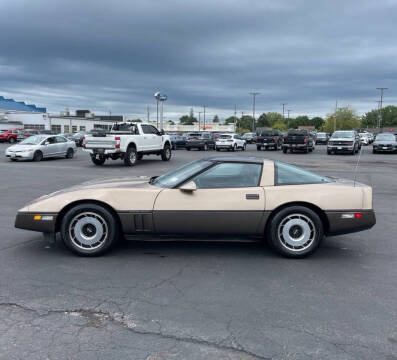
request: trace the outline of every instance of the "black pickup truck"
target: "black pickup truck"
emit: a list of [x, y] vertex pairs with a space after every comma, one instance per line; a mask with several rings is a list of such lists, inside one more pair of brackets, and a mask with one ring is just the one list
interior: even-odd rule
[[315, 141], [310, 132], [306, 130], [291, 130], [282, 138], [282, 145], [283, 153], [287, 153], [289, 149], [291, 153], [297, 150], [306, 153], [313, 151], [315, 147]]
[[281, 148], [282, 142], [282, 135], [281, 131], [277, 130], [257, 130], [256, 137], [256, 146], [258, 151], [265, 149], [265, 150], [272, 149], [277, 150]]

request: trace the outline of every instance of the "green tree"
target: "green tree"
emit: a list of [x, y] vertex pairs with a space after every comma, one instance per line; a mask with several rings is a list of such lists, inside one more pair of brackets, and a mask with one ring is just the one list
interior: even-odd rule
[[297, 126], [311, 126], [309, 117], [305, 115], [301, 115], [303, 116], [297, 116], [295, 119]]
[[[253, 120], [252, 116], [248, 115], [244, 115], [239, 119], [237, 121], [237, 128], [242, 128], [240, 129], [248, 130], [248, 132], [252, 131], [252, 132], [254, 131], [253, 126]], [[238, 132], [242, 132], [244, 131], [240, 131]], [[245, 132], [247, 132], [246, 130]]]
[[237, 118], [238, 121], [238, 118], [233, 117], [235, 116], [231, 116], [229, 117], [225, 120], [225, 124], [234, 124], [234, 123]]
[[325, 121], [324, 130], [328, 132], [332, 132], [335, 125], [335, 130], [347, 130], [356, 129], [361, 127], [361, 118], [357, 115], [356, 111], [349, 107], [342, 107], [344, 108], [339, 108], [331, 114], [328, 114]]
[[266, 114], [264, 113], [262, 113], [259, 117], [256, 122], [257, 127], [271, 127], [271, 125]]
[[213, 119], [213, 123], [219, 123], [219, 119], [218, 115], [215, 115]]
[[[390, 105], [383, 108], [381, 113], [382, 115], [382, 120], [381, 125], [382, 127], [393, 126], [397, 126], [397, 106]], [[376, 127], [378, 122], [378, 117], [379, 111], [378, 109], [374, 109], [369, 112], [363, 115], [362, 120], [362, 127]]]
[[310, 121], [311, 125], [313, 125], [317, 130], [322, 129], [322, 126], [323, 128], [325, 122], [323, 118], [319, 117], [313, 117]]
[[179, 118], [180, 122], [180, 124], [185, 125], [192, 125], [197, 122], [197, 119], [188, 115], [185, 115]]
[[272, 128], [275, 129], [283, 131], [287, 130], [287, 126], [285, 122], [280, 121], [276, 121], [275, 124], [274, 122]]
[[267, 116], [268, 123], [270, 127], [273, 127], [273, 123], [274, 124], [277, 122], [283, 122], [284, 120], [282, 114], [275, 112], [270, 112], [266, 113], [266, 118]]

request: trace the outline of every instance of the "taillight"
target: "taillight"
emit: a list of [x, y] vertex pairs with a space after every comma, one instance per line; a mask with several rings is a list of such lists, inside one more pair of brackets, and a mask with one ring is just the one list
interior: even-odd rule
[[85, 148], [86, 146], [86, 138], [87, 137], [83, 136], [82, 141], [82, 147]]
[[285, 140], [283, 136], [281, 140], [282, 140], [282, 142], [283, 144]]
[[307, 139], [308, 138], [304, 137], [304, 143], [307, 143]]
[[362, 218], [363, 214], [361, 213], [355, 213], [354, 216], [357, 220], [357, 218]]
[[229, 142], [233, 142], [233, 140], [231, 139], [226, 140]]
[[116, 141], [115, 148], [120, 148], [120, 142], [121, 138], [118, 136], [116, 136], [115, 139]]
[[275, 143], [276, 143], [277, 140], [275, 136], [273, 139], [274, 144]]

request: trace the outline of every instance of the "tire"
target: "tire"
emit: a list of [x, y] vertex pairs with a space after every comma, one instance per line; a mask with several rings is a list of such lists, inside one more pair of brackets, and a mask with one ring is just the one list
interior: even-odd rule
[[374, 149], [372, 150], [373, 154], [376, 154], [377, 151]]
[[192, 149], [190, 147], [186, 147], [186, 150], [189, 151]]
[[167, 144], [166, 144], [161, 152], [161, 157], [162, 161], [168, 161], [170, 160], [172, 155], [170, 146]]
[[16, 141], [17, 140], [13, 137], [10, 137], [8, 140], [9, 143], [15, 143]]
[[208, 151], [208, 147], [207, 144], [204, 144], [203, 148], [201, 149], [204, 151]]
[[307, 256], [311, 254], [319, 247], [324, 235], [323, 225], [321, 220], [317, 213], [310, 209], [303, 206], [290, 206], [279, 211], [272, 217], [266, 231], [266, 238], [269, 243], [277, 252], [283, 256], [293, 258], [299, 258]]
[[304, 150], [303, 152], [306, 154], [307, 154], [309, 150], [308, 145]]
[[288, 149], [284, 147], [282, 150], [284, 154], [286, 154]]
[[330, 155], [332, 154], [332, 151], [328, 150], [327, 149], [327, 154]]
[[242, 148], [242, 151], [245, 151], [246, 149], [246, 144], [244, 144]]
[[43, 153], [41, 151], [37, 150], [37, 152], [36, 150], [33, 156], [33, 161], [39, 162], [40, 161], [43, 159]]
[[216, 148], [218, 147], [214, 148], [217, 150], [215, 151], [220, 151], [220, 148]]
[[17, 159], [11, 158], [10, 157], [10, 161], [15, 162], [17, 161]]
[[72, 159], [74, 155], [74, 150], [71, 148], [69, 148], [66, 153], [65, 157], [68, 159]]
[[74, 253], [81, 256], [98, 256], [103, 254], [111, 249], [117, 241], [119, 237], [119, 225], [114, 215], [107, 209], [99, 205], [91, 203], [84, 203], [76, 206], [69, 210], [63, 217], [60, 230], [62, 239], [66, 247]]
[[237, 149], [237, 145], [235, 144], [234, 144], [232, 150], [234, 153]]
[[131, 166], [129, 167], [136, 165], [138, 158], [136, 148], [133, 146], [129, 146], [131, 147], [128, 147], [124, 158], [124, 162], [125, 166]]
[[104, 157], [100, 157], [98, 158], [92, 155], [91, 156], [91, 160], [95, 165], [99, 166], [104, 164], [106, 160], [106, 158]]
[[171, 150], [176, 150], [176, 145], [174, 144], [172, 144], [171, 148], [173, 149]]
[[261, 146], [257, 146], [256, 149], [257, 147], [257, 151], [261, 151]]

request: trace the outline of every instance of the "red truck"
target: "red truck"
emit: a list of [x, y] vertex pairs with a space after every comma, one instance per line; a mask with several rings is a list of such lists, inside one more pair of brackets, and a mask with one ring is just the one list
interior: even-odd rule
[[4, 142], [15, 143], [17, 140], [17, 135], [19, 130], [22, 130], [20, 129], [7, 129], [9, 130], [1, 131], [0, 132], [0, 142]]

